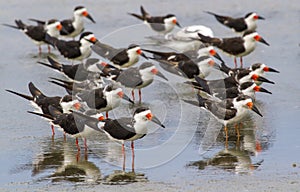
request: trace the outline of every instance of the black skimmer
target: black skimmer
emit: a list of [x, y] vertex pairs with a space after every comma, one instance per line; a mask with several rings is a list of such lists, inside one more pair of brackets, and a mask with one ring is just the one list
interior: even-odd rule
[[99, 122], [97, 118], [93, 118], [80, 113], [76, 112], [86, 124], [95, 129], [100, 129], [104, 131], [104, 132], [110, 139], [122, 142], [122, 152], [124, 156], [123, 169], [125, 172], [125, 152], [124, 141], [131, 141], [132, 155], [132, 169], [134, 172], [134, 141], [143, 138], [147, 133], [147, 122], [151, 121], [159, 125], [160, 127], [165, 128], [165, 126], [160, 122], [158, 118], [153, 115], [151, 111], [148, 107], [138, 107], [133, 114], [133, 117], [123, 117], [116, 119], [105, 119]]
[[220, 23], [231, 29], [235, 32], [239, 33], [243, 33], [243, 34], [248, 31], [255, 31], [257, 27], [256, 21], [260, 19], [260, 20], [264, 20], [264, 18], [260, 16], [256, 13], [255, 12], [251, 12], [245, 15], [245, 17], [235, 18], [231, 18], [233, 17], [219, 15], [208, 11], [206, 13], [213, 15]]
[[141, 20], [146, 24], [153, 30], [159, 33], [165, 34], [170, 32], [171, 31], [172, 31], [176, 24], [179, 27], [181, 27], [177, 20], [175, 15], [173, 14], [168, 14], [165, 16], [152, 16], [148, 13], [147, 13], [143, 7], [143, 6], [140, 7], [141, 13], [141, 15], [140, 15], [133, 13], [127, 13]]
[[[49, 97], [45, 95], [37, 88], [35, 86], [31, 81], [28, 85], [29, 87], [29, 91], [31, 92], [32, 96], [27, 95], [23, 94], [10, 90], [5, 90], [7, 91], [14, 94], [24, 98], [30, 101], [30, 102], [38, 112], [39, 112], [46, 115], [51, 115], [48, 108], [50, 105], [55, 107], [59, 111], [64, 113], [68, 113], [70, 109], [74, 109], [78, 110], [81, 106], [78, 100], [73, 98], [71, 95], [67, 95], [63, 97], [57, 96]], [[53, 125], [52, 127], [51, 125], [52, 133], [52, 137], [55, 134]]]
[[215, 61], [211, 58], [207, 56], [203, 56], [196, 59], [182, 60], [173, 59], [165, 60], [159, 59], [157, 60], [162, 68], [169, 72], [180, 76], [189, 78], [190, 79], [195, 77], [193, 76], [199, 76], [203, 78], [207, 77], [210, 73], [212, 71], [212, 67], [215, 67]]
[[162, 46], [170, 48], [179, 52], [194, 51], [198, 50], [201, 46], [205, 45], [204, 44], [198, 41], [198, 33], [200, 33], [203, 35], [213, 37], [213, 31], [209, 28], [205, 26], [201, 25], [192, 25], [194, 26], [189, 26], [181, 28], [180, 30], [174, 33], [169, 33], [167, 34], [163, 37], [159, 35], [160, 36], [154, 36], [146, 37], [155, 42], [160, 46]]
[[[78, 6], [74, 8], [73, 17], [72, 19], [66, 19], [61, 21], [61, 23], [62, 25], [65, 30], [60, 32], [60, 35], [66, 37], [70, 37], [74, 39], [75, 37], [84, 31], [84, 24], [83, 17], [85, 17], [92, 21], [94, 24], [95, 22], [94, 20], [88, 12], [86, 8], [82, 6]], [[35, 19], [31, 19], [29, 20], [34, 21], [40, 24], [42, 24], [46, 22]]]
[[[246, 68], [232, 68], [228, 67], [225, 63], [221, 63], [221, 65], [220, 70], [227, 74], [227, 75], [232, 76], [236, 76], [242, 71], [247, 71], [253, 75], [255, 74], [262, 77], [264, 76], [265, 72], [273, 72], [278, 73], [280, 72], [262, 63], [257, 63], [253, 64], [249, 67], [245, 69]], [[256, 80], [255, 83], [259, 85], [263, 82], [261, 82]], [[248, 72], [243, 72], [246, 73]]]
[[135, 100], [134, 93], [134, 89], [138, 89], [139, 91], [139, 101], [141, 104], [141, 88], [143, 88], [147, 86], [153, 82], [154, 78], [155, 74], [156, 75], [166, 80], [168, 80], [156, 67], [153, 63], [148, 62], [144, 62], [138, 67], [132, 67], [125, 70], [120, 71], [118, 76], [115, 76], [115, 81], [128, 88], [132, 88], [132, 95], [133, 101]]
[[197, 97], [198, 101], [182, 100], [185, 102], [193, 105], [198, 106], [210, 112], [218, 121], [224, 125], [224, 129], [226, 136], [226, 141], [228, 137], [227, 126], [227, 125], [241, 121], [245, 116], [247, 113], [248, 109], [250, 109], [262, 117], [262, 115], [254, 104], [252, 99], [249, 96], [241, 95], [233, 99], [228, 99], [220, 101], [218, 101], [206, 99], [197, 94]]
[[124, 93], [121, 88], [116, 88], [111, 85], [107, 85], [103, 88], [99, 88], [91, 90], [85, 90], [78, 93], [76, 95], [81, 102], [81, 103], [86, 105], [89, 109], [95, 109], [99, 112], [106, 112], [106, 117], [108, 117], [108, 111], [112, 110], [120, 105], [121, 99], [127, 100], [129, 102], [133, 104], [133, 101], [125, 94]]
[[107, 59], [113, 64], [119, 67], [128, 67], [133, 65], [139, 61], [139, 57], [140, 55], [147, 59], [147, 58], [142, 51], [139, 45], [133, 44], [129, 45], [128, 48], [115, 48], [109, 45], [99, 42], [101, 41], [97, 41], [92, 43], [95, 45], [91, 46], [91, 47], [93, 51], [102, 57]]
[[250, 31], [250, 32], [245, 33], [243, 37], [223, 38], [213, 38], [206, 36], [205, 36], [200, 33], [198, 33], [201, 42], [206, 43], [207, 43], [216, 47], [217, 47], [224, 52], [234, 57], [235, 68], [237, 66], [236, 57], [240, 57], [241, 68], [243, 64], [242, 59], [242, 57], [247, 55], [251, 53], [255, 49], [256, 45], [256, 41], [258, 41], [265, 44], [269, 46], [269, 45], [258, 33], [254, 31]]
[[43, 52], [42, 51], [41, 46], [43, 44], [48, 44], [48, 52], [50, 52], [50, 48], [49, 44], [46, 40], [46, 34], [53, 37], [58, 37], [61, 30], [64, 30], [61, 23], [53, 18], [43, 25], [36, 25], [38, 26], [28, 25], [24, 24], [21, 20], [15, 20], [16, 26], [11, 25], [7, 24], [3, 24], [3, 25], [17, 29], [18, 29], [25, 33], [35, 44], [39, 46], [39, 53]]
[[198, 89], [205, 92], [211, 96], [209, 97], [216, 97], [222, 100], [225, 99], [230, 98], [234, 98], [242, 94], [249, 96], [254, 100], [255, 100], [255, 92], [262, 92], [270, 94], [273, 94], [264, 88], [257, 85], [253, 82], [252, 81], [250, 82], [245, 82], [241, 84], [236, 87], [224, 88], [215, 88], [207, 86], [201, 87], [200, 83], [196, 86], [195, 84], [193, 85], [195, 89]]
[[57, 38], [46, 35], [46, 41], [50, 43], [52, 45], [57, 48], [61, 55], [68, 59], [73, 60], [77, 60], [81, 61], [87, 58], [91, 55], [92, 51], [90, 46], [94, 43], [91, 42], [96, 42], [97, 40], [93, 33], [91, 32], [83, 32], [80, 36], [79, 41], [73, 40], [70, 41], [60, 40]]
[[[51, 105], [47, 108], [49, 108], [50, 115], [29, 111], [27, 112], [29, 113], [37, 115], [45, 118], [50, 120], [52, 125], [59, 127], [63, 132], [71, 136], [76, 138], [76, 145], [79, 152], [80, 148], [78, 142], [78, 137], [80, 137], [84, 138], [84, 142], [85, 150], [87, 150], [87, 148], [86, 137], [94, 133], [94, 131], [101, 131], [97, 128], [88, 126], [82, 118], [72, 111], [69, 113], [63, 113]], [[98, 121], [104, 120], [104, 116], [100, 113], [94, 116], [93, 118], [94, 118]]]
[[259, 81], [273, 84], [275, 83], [263, 77], [253, 74], [249, 73], [252, 71], [243, 71], [236, 76], [230, 76], [223, 79], [206, 80], [200, 77], [196, 76], [194, 77], [196, 81], [197, 82], [187, 82], [187, 84], [191, 84], [195, 87], [201, 87], [207, 90], [210, 89], [215, 89], [217, 88], [226, 89], [234, 87], [237, 87], [243, 83], [248, 82], [250, 82]]

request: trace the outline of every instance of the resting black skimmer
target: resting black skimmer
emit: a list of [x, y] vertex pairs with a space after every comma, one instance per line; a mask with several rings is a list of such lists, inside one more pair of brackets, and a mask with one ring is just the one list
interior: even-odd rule
[[247, 14], [243, 17], [235, 18], [228, 16], [224, 16], [220, 15], [207, 11], [206, 13], [213, 15], [220, 23], [231, 29], [235, 32], [244, 34], [245, 32], [250, 31], [255, 31], [257, 27], [256, 21], [260, 19], [260, 20], [264, 20], [264, 18], [254, 12], [251, 12]]
[[113, 80], [128, 88], [132, 88], [132, 98], [133, 102], [135, 100], [134, 93], [134, 89], [138, 89], [139, 91], [139, 102], [141, 103], [142, 98], [141, 97], [141, 89], [149, 85], [153, 82], [154, 78], [155, 74], [156, 75], [166, 80], [168, 79], [159, 71], [158, 70], [154, 64], [149, 62], [144, 62], [138, 67], [131, 67], [125, 70], [117, 71], [116, 70], [116, 75], [113, 75]]
[[181, 27], [177, 20], [176, 16], [173, 14], [168, 14], [165, 16], [152, 16], [148, 13], [147, 13], [143, 7], [143, 6], [140, 7], [141, 13], [141, 15], [140, 15], [133, 13], [127, 13], [141, 20], [146, 24], [153, 30], [159, 33], [165, 34], [168, 33], [174, 29], [175, 25], [176, 25], [179, 27]]
[[124, 158], [123, 165], [123, 169], [125, 172], [125, 152], [124, 141], [131, 141], [132, 155], [132, 171], [134, 171], [134, 141], [142, 138], [146, 136], [148, 128], [147, 127], [148, 122], [151, 121], [159, 125], [160, 127], [165, 128], [165, 126], [160, 122], [158, 118], [153, 115], [151, 111], [148, 107], [140, 107], [135, 110], [132, 117], [123, 117], [116, 119], [105, 119], [100, 121], [96, 118], [93, 118], [80, 113], [75, 113], [80, 116], [84, 123], [93, 128], [102, 130], [110, 139], [122, 142], [122, 151]]
[[139, 45], [133, 44], [129, 45], [128, 48], [115, 48], [109, 45], [99, 42], [101, 41], [97, 41], [95, 42], [91, 42], [95, 45], [91, 46], [91, 47], [93, 51], [102, 57], [108, 59], [110, 62], [116, 66], [124, 68], [130, 67], [139, 61], [139, 57], [140, 55], [147, 59], [147, 58], [142, 51]]
[[248, 110], [249, 109], [250, 109], [262, 117], [262, 115], [254, 104], [252, 99], [249, 96], [241, 95], [237, 97], [232, 99], [228, 99], [221, 101], [217, 101], [203, 98], [198, 93], [197, 96], [197, 100], [199, 101], [183, 100], [185, 102], [193, 105], [198, 106], [210, 112], [218, 121], [224, 125], [224, 129], [226, 136], [226, 141], [228, 136], [228, 132], [227, 125], [230, 124], [239, 122], [247, 114]]
[[92, 52], [90, 45], [94, 44], [90, 42], [96, 42], [96, 38], [92, 32], [83, 32], [80, 36], [79, 41], [73, 40], [70, 41], [60, 40], [57, 38], [46, 35], [46, 41], [50, 43], [53, 46], [57, 48], [61, 55], [68, 59], [73, 60], [77, 60], [82, 61], [90, 56]]
[[[39, 112], [46, 115], [51, 115], [48, 109], [49, 105], [53, 106], [59, 110], [60, 112], [67, 113], [70, 111], [68, 110], [74, 109], [78, 110], [81, 106], [78, 100], [74, 98], [70, 95], [67, 95], [63, 97], [57, 96], [53, 96], [51, 97], [47, 96], [40, 91], [31, 81], [28, 85], [29, 89], [30, 93], [31, 91], [32, 96], [27, 95], [23, 94], [10, 90], [5, 90], [7, 91], [14, 94], [24, 98], [28, 100], [38, 112]], [[54, 128], [51, 124], [52, 134], [53, 137], [55, 133]]]
[[89, 109], [94, 109], [98, 111], [99, 112], [106, 112], [106, 117], [108, 117], [108, 111], [112, 110], [120, 105], [121, 99], [127, 100], [129, 102], [133, 104], [133, 101], [125, 94], [124, 93], [121, 88], [116, 88], [111, 85], [107, 85], [103, 88], [99, 88], [91, 90], [85, 90], [80, 92], [76, 94], [76, 97], [80, 100], [82, 104], [85, 104], [88, 108]]
[[[79, 152], [80, 148], [78, 142], [78, 137], [82, 137], [84, 140], [85, 151], [87, 148], [86, 137], [92, 134], [96, 131], [101, 131], [97, 128], [96, 128], [88, 126], [82, 118], [76, 115], [72, 110], [71, 113], [63, 113], [54, 107], [50, 105], [48, 108], [49, 108], [50, 115], [29, 111], [27, 112], [29, 113], [37, 115], [45, 118], [50, 120], [52, 125], [56, 126], [62, 130], [63, 132], [72, 137], [76, 138], [76, 145]], [[100, 113], [93, 117], [99, 121], [100, 121], [104, 119], [103, 115]]]
[[[70, 37], [74, 39], [77, 36], [84, 31], [84, 22], [83, 17], [85, 17], [92, 21], [94, 24], [95, 22], [94, 20], [88, 12], [86, 8], [82, 6], [78, 6], [74, 8], [73, 17], [74, 18], [62, 20], [61, 23], [63, 27], [65, 30], [60, 32], [60, 35], [64, 37]], [[44, 24], [46, 22], [35, 19], [31, 19], [29, 20], [34, 21], [40, 24]]]
[[2, 24], [5, 26], [6, 26], [21, 30], [25, 34], [39, 47], [39, 53], [41, 53], [42, 52], [41, 45], [46, 44], [48, 44], [48, 52], [50, 52], [50, 48], [49, 44], [46, 40], [46, 34], [53, 37], [57, 37], [59, 36], [59, 32], [63, 29], [62, 25], [59, 21], [55, 19], [51, 19], [44, 25], [38, 25], [34, 26], [32, 25], [28, 25], [24, 24], [21, 20], [15, 20], [16, 26], [11, 25], [7, 24]]
[[201, 42], [210, 44], [218, 48], [224, 52], [232, 56], [234, 56], [234, 59], [235, 67], [237, 67], [236, 57], [240, 57], [241, 68], [243, 64], [242, 59], [242, 57], [247, 55], [254, 51], [256, 47], [256, 41], [258, 41], [265, 44], [269, 46], [269, 45], [257, 32], [253, 31], [248, 31], [250, 32], [245, 33], [243, 37], [222, 38], [212, 38], [207, 36], [201, 35], [203, 34], [198, 33]]

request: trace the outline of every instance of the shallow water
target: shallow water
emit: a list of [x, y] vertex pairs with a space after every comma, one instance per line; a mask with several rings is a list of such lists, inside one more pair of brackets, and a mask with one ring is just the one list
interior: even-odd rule
[[[285, 190], [294, 191], [299, 190], [300, 153], [299, 128], [300, 103], [299, 70], [300, 50], [299, 26], [300, 6], [297, 1], [263, 1], [222, 1], [202, 2], [193, 0], [180, 2], [166, 1], [156, 3], [145, 1], [121, 3], [115, 0], [98, 2], [85, 0], [85, 5], [97, 23], [86, 22], [86, 29], [94, 32], [97, 37], [115, 46], [124, 47], [131, 43], [147, 43], [143, 36], [154, 34], [125, 13], [130, 12], [138, 12], [141, 4], [151, 13], [156, 14], [172, 12], [176, 14], [182, 26], [202, 24], [212, 28], [216, 36], [232, 36], [232, 32], [216, 22], [214, 18], [202, 12], [208, 10], [234, 16], [239, 16], [255, 10], [267, 19], [258, 23], [258, 32], [271, 44], [270, 48], [259, 43], [255, 52], [244, 58], [247, 67], [254, 62], [262, 62], [280, 71], [280, 74], [267, 74], [267, 78], [274, 81], [275, 85], [262, 84], [274, 94], [257, 94], [257, 104], [264, 117], [262, 118], [252, 113], [250, 120], [244, 123], [239, 142], [235, 136], [234, 128], [230, 128], [229, 148], [225, 149], [223, 129], [205, 112], [179, 100], [193, 98], [193, 91], [182, 85], [183, 80], [162, 70], [168, 78], [168, 82], [157, 78], [153, 84], [143, 90], [143, 100], [163, 122], [167, 129], [161, 129], [151, 124], [150, 134], [136, 142], [136, 155], [135, 160], [136, 172], [141, 175], [130, 177], [128, 185], [109, 185], [122, 183], [109, 182], [107, 176], [114, 176], [115, 171], [121, 170], [122, 160], [120, 144], [110, 141], [104, 134], [98, 134], [88, 139], [89, 151], [85, 155], [83, 150], [78, 155], [74, 139], [70, 138], [64, 141], [63, 134], [57, 131], [54, 139], [51, 138], [51, 131], [46, 121], [25, 112], [33, 110], [29, 103], [4, 91], [8, 89], [29, 94], [27, 86], [30, 81], [48, 95], [65, 95], [64, 90], [48, 83], [48, 77], [61, 77], [61, 75], [35, 63], [40, 60], [45, 60], [47, 48], [43, 47], [45, 54], [37, 55], [38, 49], [21, 32], [1, 26], [1, 51], [2, 55], [0, 67], [1, 89], [1, 106], [0, 163], [0, 190], [47, 190], [66, 191], [99, 190], [114, 191], [118, 190], [131, 191], [139, 190], [158, 191], [214, 191], [218, 190], [229, 191], [237, 190], [246, 191], [280, 191]], [[70, 16], [74, 7], [83, 2], [77, 1], [58, 1], [44, 2], [31, 0], [26, 2], [13, 1], [0, 3], [2, 10], [0, 14], [1, 23], [13, 23], [14, 19], [21, 19], [28, 23], [27, 18], [66, 18]], [[124, 101], [122, 106], [109, 114], [116, 117], [131, 113], [131, 107]], [[126, 171], [130, 172], [131, 160], [131, 151], [128, 144], [126, 155]], [[233, 59], [221, 54], [229, 65]], [[53, 51], [59, 61], [66, 61]]]

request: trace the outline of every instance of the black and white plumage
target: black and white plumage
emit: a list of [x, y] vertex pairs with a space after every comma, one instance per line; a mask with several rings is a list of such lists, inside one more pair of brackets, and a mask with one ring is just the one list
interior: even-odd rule
[[[74, 8], [73, 17], [74, 18], [62, 20], [61, 23], [63, 27], [65, 30], [60, 32], [60, 35], [64, 37], [69, 37], [74, 38], [84, 31], [84, 22], [83, 17], [85, 17], [92, 21], [94, 24], [95, 22], [94, 20], [88, 12], [86, 8], [82, 6], [78, 6]], [[35, 19], [29, 19], [36, 22], [40, 24], [42, 24], [45, 22]]]
[[203, 97], [198, 94], [197, 95], [197, 101], [184, 100], [185, 102], [193, 105], [198, 106], [210, 112], [218, 121], [224, 125], [225, 134], [227, 139], [228, 135], [227, 130], [227, 125], [229, 124], [236, 123], [240, 121], [244, 118], [247, 113], [249, 109], [253, 111], [259, 115], [262, 116], [257, 107], [255, 106], [251, 97], [243, 95], [239, 95], [238, 97], [232, 99], [228, 99], [220, 101], [217, 101], [203, 98]]
[[218, 48], [227, 54], [231, 56], [234, 56], [235, 68], [236, 66], [236, 57], [240, 57], [241, 65], [242, 68], [242, 57], [247, 55], [254, 51], [256, 47], [256, 43], [257, 41], [265, 44], [269, 46], [269, 45], [257, 32], [251, 31], [246, 33], [245, 33], [243, 37], [222, 38], [214, 38], [202, 35], [203, 34], [198, 33], [201, 42], [209, 44]]
[[133, 65], [139, 61], [139, 56], [142, 56], [147, 59], [147, 58], [142, 51], [139, 45], [133, 44], [130, 45], [126, 48], [115, 48], [109, 45], [99, 42], [101, 41], [96, 41], [92, 47], [91, 45], [92, 50], [96, 53], [102, 57], [107, 59], [113, 64], [116, 66], [124, 68], [129, 67]]
[[[51, 115], [49, 115], [28, 111], [28, 112], [42, 117], [47, 118], [50, 120], [52, 125], [56, 126], [62, 130], [66, 134], [76, 138], [76, 145], [79, 152], [80, 148], [78, 142], [78, 137], [80, 137], [84, 138], [84, 141], [85, 149], [87, 149], [86, 137], [87, 137], [92, 134], [96, 131], [101, 131], [97, 128], [88, 126], [83, 119], [74, 112], [72, 110], [71, 113], [63, 113], [59, 111], [59, 110], [52, 106], [49, 106], [49, 111]], [[103, 115], [100, 113], [95, 115], [92, 117], [100, 121], [104, 119]]]
[[111, 85], [107, 85], [103, 88], [99, 88], [90, 90], [84, 90], [76, 94], [76, 98], [77, 96], [83, 105], [84, 104], [87, 108], [88, 109], [94, 109], [98, 111], [99, 112], [106, 112], [106, 117], [108, 117], [108, 111], [109, 111], [119, 106], [121, 102], [121, 99], [127, 100], [128, 102], [133, 103], [133, 101], [125, 94], [124, 93], [121, 88], [116, 88]]
[[63, 29], [62, 25], [59, 21], [55, 19], [52, 19], [47, 22], [47, 24], [45, 21], [45, 25], [28, 25], [24, 24], [21, 20], [15, 20], [16, 26], [11, 25], [7, 24], [2, 24], [5, 26], [6, 26], [21, 30], [21, 31], [29, 37], [35, 44], [39, 46], [39, 53], [41, 53], [41, 45], [46, 44], [48, 44], [48, 52], [50, 52], [50, 49], [49, 44], [46, 40], [46, 34], [53, 37], [57, 37], [59, 36], [59, 32]]
[[207, 86], [201, 87], [201, 85], [197, 83], [197, 87], [194, 83], [194, 88], [202, 91], [208, 94], [210, 98], [211, 97], [215, 97], [221, 99], [221, 100], [229, 98], [234, 98], [242, 94], [249, 96], [254, 100], [255, 100], [255, 93], [258, 92], [262, 92], [270, 94], [273, 94], [266, 89], [257, 85], [253, 82], [245, 82], [235, 87], [225, 88], [216, 88]]
[[159, 71], [158, 70], [154, 64], [149, 62], [144, 62], [138, 67], [132, 67], [125, 70], [120, 71], [118, 75], [114, 77], [114, 80], [124, 86], [128, 88], [132, 88], [132, 92], [133, 102], [134, 100], [134, 89], [138, 89], [139, 91], [139, 102], [141, 102], [141, 89], [149, 85], [153, 82], [154, 78], [155, 74], [156, 75], [166, 80], [168, 79]]
[[208, 11], [207, 13], [212, 15], [222, 24], [231, 29], [235, 32], [240, 33], [244, 33], [248, 31], [255, 31], [257, 27], [256, 21], [260, 19], [260, 20], [264, 20], [264, 18], [260, 16], [256, 13], [255, 12], [251, 12], [247, 14], [243, 17], [235, 18], [228, 16], [224, 16], [213, 13]]
[[168, 33], [174, 29], [175, 25], [176, 25], [179, 27], [181, 27], [177, 20], [176, 16], [173, 14], [168, 14], [164, 16], [152, 16], [148, 13], [147, 13], [143, 7], [143, 6], [140, 7], [141, 15], [133, 13], [127, 13], [141, 20], [146, 24], [153, 30], [159, 33], [165, 34]]
[[145, 107], [140, 107], [135, 110], [132, 117], [123, 117], [116, 119], [105, 119], [99, 122], [96, 118], [92, 118], [80, 113], [75, 113], [83, 118], [84, 123], [95, 129], [101, 129], [110, 139], [122, 142], [122, 151], [124, 156], [123, 169], [125, 171], [125, 154], [124, 141], [131, 141], [132, 153], [132, 169], [134, 170], [134, 142], [135, 140], [143, 138], [147, 133], [148, 128], [147, 127], [148, 122], [151, 121], [157, 124], [161, 127], [165, 128], [165, 126], [160, 122], [158, 118], [154, 116], [149, 108]]
[[46, 41], [48, 42], [56, 48], [57, 48], [61, 55], [68, 59], [73, 60], [77, 60], [81, 61], [87, 58], [91, 55], [92, 51], [90, 46], [94, 43], [91, 42], [96, 42], [97, 40], [93, 33], [91, 32], [83, 32], [80, 36], [79, 40], [72, 40], [70, 41], [60, 40], [57, 38], [46, 35]]
[[[221, 63], [221, 65], [220, 70], [222, 71], [229, 76], [234, 76], [238, 77], [238, 74], [241, 73], [241, 75], [239, 76], [246, 75], [248, 73], [252, 75], [252, 79], [256, 82], [255, 83], [259, 85], [263, 82], [273, 83], [265, 80], [264, 76], [265, 72], [273, 72], [278, 73], [280, 72], [262, 63], [256, 63], [247, 68], [232, 68], [228, 67], [225, 63]], [[258, 79], [255, 79], [256, 77], [263, 81], [259, 81]], [[245, 77], [244, 81], [246, 80], [247, 82], [247, 79]], [[241, 80], [243, 80], [242, 78]]]
[[[5, 90], [11, 93], [19, 96], [28, 100], [38, 112], [39, 112], [46, 115], [51, 116], [51, 114], [49, 110], [49, 106], [53, 106], [54, 107], [59, 111], [63, 113], [68, 113], [70, 109], [74, 109], [78, 110], [81, 106], [78, 99], [73, 98], [71, 95], [67, 95], [62, 97], [58, 96], [53, 96], [51, 97], [47, 96], [40, 91], [31, 81], [28, 85], [29, 90], [32, 96], [23, 94], [10, 90]], [[51, 126], [53, 135], [55, 134], [53, 126]]]

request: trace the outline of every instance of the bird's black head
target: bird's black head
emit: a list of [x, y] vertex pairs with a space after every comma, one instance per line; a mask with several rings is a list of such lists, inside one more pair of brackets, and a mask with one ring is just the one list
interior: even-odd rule
[[166, 18], [177, 17], [173, 14], [168, 14], [164, 17]]
[[73, 99], [72, 95], [65, 95], [62, 99], [61, 101], [64, 102], [69, 102], [73, 100]]
[[74, 9], [74, 11], [79, 10], [85, 8], [84, 6], [76, 6]]
[[85, 37], [94, 33], [90, 32], [83, 32], [80, 36], [79, 40], [80, 38], [80, 40]]
[[130, 44], [128, 47], [128, 49], [132, 49], [140, 46], [136, 44]]
[[260, 68], [262, 64], [260, 63], [256, 63], [252, 65], [251, 64], [251, 68], [254, 72], [255, 70]]
[[48, 22], [48, 26], [49, 25], [54, 23], [58, 21], [57, 19], [51, 19], [49, 20], [48, 20], [47, 24]]
[[149, 62], [145, 62], [141, 64], [139, 68], [140, 69], [145, 69], [151, 67], [155, 66], [154, 65], [153, 63]]
[[146, 111], [150, 109], [147, 107], [140, 107], [136, 109], [133, 115], [134, 116], [136, 114], [138, 114], [144, 111]]

